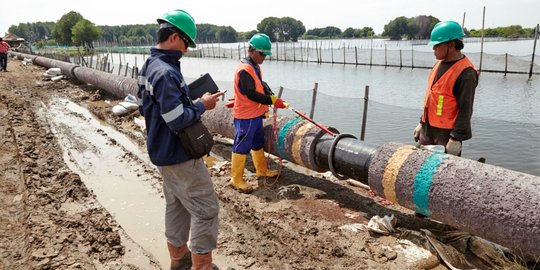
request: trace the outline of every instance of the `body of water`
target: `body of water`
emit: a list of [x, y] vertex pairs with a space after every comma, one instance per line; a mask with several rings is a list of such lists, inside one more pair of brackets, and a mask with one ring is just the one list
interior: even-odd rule
[[[341, 131], [359, 136], [362, 118], [364, 89], [366, 85], [370, 86], [366, 141], [378, 144], [389, 142], [397, 142], [413, 144], [412, 131], [419, 121], [429, 70], [421, 69], [330, 64], [300, 63], [266, 61], [262, 66], [264, 78], [277, 94], [280, 86], [284, 87], [283, 98], [301, 111], [309, 112], [314, 83], [318, 83], [318, 94], [314, 119], [324, 125], [336, 127]], [[473, 139], [464, 142], [463, 156], [470, 159], [486, 158], [488, 163], [514, 170], [536, 175], [540, 175], [540, 76], [535, 75], [530, 79], [525, 75], [491, 73], [483, 72], [476, 93], [473, 120]], [[210, 73], [223, 90], [228, 89], [227, 98], [233, 95], [233, 75], [239, 60], [233, 59], [189, 58], [182, 58], [182, 71], [187, 80], [192, 80], [205, 73]], [[485, 51], [500, 52], [506, 51], [510, 54], [520, 54], [522, 49], [530, 45], [532, 53], [532, 40], [521, 41], [491, 42], [484, 45]], [[143, 62], [143, 56], [126, 55], [126, 58], [140, 57], [137, 61], [139, 67]], [[480, 43], [468, 43], [465, 48], [479, 46]], [[475, 51], [471, 49], [466, 54], [474, 55]], [[478, 61], [471, 57], [474, 63], [478, 66]], [[289, 114], [290, 112], [281, 110], [280, 113]], [[431, 65], [436, 61], [433, 56]]]

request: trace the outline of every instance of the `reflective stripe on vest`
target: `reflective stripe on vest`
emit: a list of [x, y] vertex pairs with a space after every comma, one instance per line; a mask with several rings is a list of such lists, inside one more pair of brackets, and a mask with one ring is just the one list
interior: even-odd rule
[[476, 71], [476, 68], [467, 57], [464, 57], [455, 63], [434, 83], [434, 82], [438, 69], [442, 61], [438, 61], [432, 70], [428, 79], [428, 86], [426, 90], [426, 94], [424, 100], [424, 110], [422, 116], [422, 122], [426, 122], [426, 111], [427, 113], [427, 120], [430, 126], [446, 129], [453, 129], [459, 110], [456, 97], [453, 94], [453, 88], [457, 79], [465, 69], [471, 67]]
[[258, 117], [264, 114], [268, 110], [268, 106], [263, 104], [258, 103], [248, 99], [247, 95], [242, 94], [239, 88], [240, 74], [241, 71], [245, 71], [253, 78], [255, 85], [255, 90], [260, 93], [264, 95], [264, 89], [261, 81], [262, 77], [262, 72], [259, 68], [261, 79], [259, 79], [253, 66], [249, 63], [241, 62], [238, 67], [235, 73], [234, 81], [235, 101], [234, 100], [233, 114], [234, 118], [239, 119], [250, 119]]

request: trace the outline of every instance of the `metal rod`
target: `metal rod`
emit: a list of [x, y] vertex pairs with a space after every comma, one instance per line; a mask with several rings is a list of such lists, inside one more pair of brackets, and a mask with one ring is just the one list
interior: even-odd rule
[[305, 119], [306, 120], [310, 122], [321, 129], [322, 130], [328, 134], [332, 136], [334, 136], [336, 135], [325, 127], [318, 123], [317, 123], [310, 118], [304, 114], [295, 109], [291, 108], [290, 109], [298, 115]]

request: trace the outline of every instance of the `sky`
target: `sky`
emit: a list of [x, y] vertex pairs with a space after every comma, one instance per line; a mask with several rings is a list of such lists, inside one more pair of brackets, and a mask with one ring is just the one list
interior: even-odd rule
[[68, 12], [75, 11], [97, 25], [118, 25], [155, 23], [157, 17], [169, 10], [183, 9], [192, 15], [197, 23], [207, 23], [232, 27], [237, 31], [248, 31], [255, 30], [258, 23], [266, 17], [291, 17], [303, 22], [307, 30], [321, 27], [334, 26], [344, 30], [349, 27], [357, 28], [372, 27], [377, 35], [384, 31], [384, 25], [399, 16], [412, 17], [420, 15], [431, 15], [443, 21], [452, 20], [462, 23], [465, 14], [465, 28], [470, 29], [481, 29], [483, 8], [486, 7], [485, 28], [492, 28], [501, 26], [518, 25], [529, 28], [535, 27], [540, 21], [540, 0], [373, 0], [329, 0], [325, 1], [317, 0], [274, 0], [256, 1], [234, 0], [225, 1], [191, 0], [114, 1], [96, 0], [89, 1], [73, 0], [57, 0], [53, 1], [33, 0], [17, 0], [4, 3], [0, 15], [0, 37], [7, 31], [10, 26], [28, 22], [51, 21], [55, 22]]

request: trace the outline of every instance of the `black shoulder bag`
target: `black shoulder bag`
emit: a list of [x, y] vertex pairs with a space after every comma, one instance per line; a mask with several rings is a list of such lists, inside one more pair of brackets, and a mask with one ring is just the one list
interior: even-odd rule
[[209, 154], [213, 146], [214, 142], [213, 138], [210, 132], [204, 125], [200, 119], [196, 123], [183, 129], [176, 132], [176, 133], [185, 149], [186, 149], [195, 160]]

